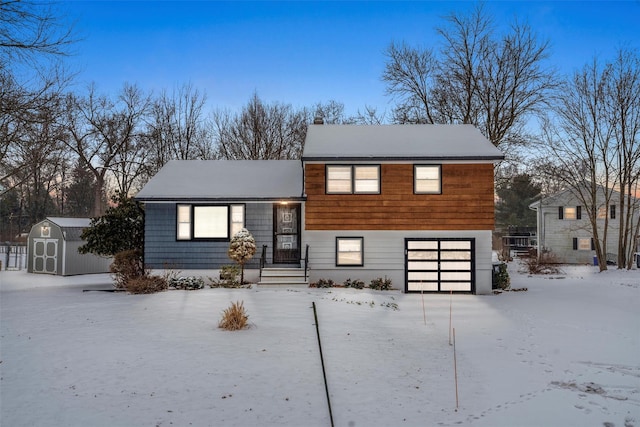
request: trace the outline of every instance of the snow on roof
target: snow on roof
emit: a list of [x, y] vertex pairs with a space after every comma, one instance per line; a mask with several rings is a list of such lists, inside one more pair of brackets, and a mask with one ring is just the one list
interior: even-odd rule
[[137, 200], [198, 200], [203, 199], [247, 200], [301, 198], [303, 181], [302, 166], [300, 160], [174, 160], [167, 163], [136, 195]]
[[60, 217], [47, 217], [46, 220], [55, 224], [62, 228], [85, 228], [90, 226], [91, 218], [82, 218]]
[[302, 159], [306, 161], [386, 159], [395, 160], [501, 160], [505, 156], [472, 125], [313, 125], [308, 128]]

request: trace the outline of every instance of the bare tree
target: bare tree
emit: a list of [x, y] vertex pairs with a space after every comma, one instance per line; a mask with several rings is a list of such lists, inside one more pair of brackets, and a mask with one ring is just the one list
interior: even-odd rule
[[564, 84], [561, 97], [544, 129], [543, 156], [553, 163], [545, 171], [562, 182], [578, 199], [586, 211], [601, 271], [606, 269], [606, 255], [610, 215], [599, 216], [599, 211], [608, 207], [615, 201], [616, 189], [619, 195], [617, 200], [621, 207], [617, 219], [620, 223], [618, 254], [618, 268], [630, 267], [635, 237], [638, 232], [638, 215], [640, 211], [636, 196], [640, 161], [640, 145], [638, 138], [640, 127], [640, 79], [637, 54], [621, 50], [615, 62], [603, 64], [595, 59]]
[[0, 62], [8, 63], [12, 61], [26, 61], [32, 63], [39, 56], [43, 54], [50, 55], [65, 55], [70, 45], [74, 42], [73, 29], [65, 25], [60, 19], [60, 14], [56, 13], [51, 3], [25, 0], [0, 0]]
[[640, 201], [639, 197], [640, 181], [640, 57], [636, 50], [626, 49], [620, 49], [615, 58], [608, 66], [608, 80], [606, 90], [607, 120], [612, 126], [612, 135], [616, 143], [615, 150], [616, 155], [613, 165], [617, 178], [619, 190], [619, 201], [620, 208], [619, 219], [620, 223], [618, 245], [618, 267], [630, 269], [633, 261], [633, 253], [638, 243], [636, 239], [640, 232]]
[[240, 113], [233, 114], [227, 110], [218, 110], [214, 112], [212, 123], [214, 138], [217, 144], [218, 157], [224, 159], [295, 159], [300, 158], [306, 133], [307, 119], [304, 111], [295, 111], [291, 105], [278, 103], [266, 104], [255, 93]]
[[208, 159], [214, 157], [212, 141], [203, 108], [206, 102], [206, 94], [202, 93], [189, 83], [181, 86], [170, 94], [165, 91], [161, 92], [160, 96], [153, 100], [145, 138], [146, 150], [148, 155], [145, 174], [152, 177], [167, 161], [174, 159], [186, 160], [191, 159]]
[[96, 181], [94, 196], [94, 217], [104, 214], [106, 202], [105, 186], [110, 173], [115, 178], [120, 190], [128, 190], [140, 171], [140, 162], [133, 159], [129, 154], [133, 152], [139, 152], [136, 139], [141, 131], [144, 117], [148, 110], [149, 98], [136, 86], [125, 84], [121, 92], [115, 100], [97, 94], [94, 84], [90, 86], [87, 95], [83, 97], [71, 94], [67, 95], [66, 114], [63, 123], [66, 133], [62, 142], [77, 154], [82, 164], [92, 172]]
[[429, 48], [413, 48], [403, 44], [392, 44], [387, 51], [387, 62], [382, 78], [387, 84], [386, 93], [399, 101], [393, 113], [393, 120], [398, 123], [463, 123], [476, 125], [493, 144], [502, 148], [508, 156], [511, 144], [524, 144], [528, 139], [524, 132], [524, 125], [531, 116], [539, 112], [552, 90], [556, 88], [555, 72], [543, 66], [549, 51], [548, 42], [540, 41], [529, 26], [514, 23], [504, 36], [496, 36], [496, 26], [482, 6], [478, 6], [469, 16], [454, 13], [446, 17], [445, 25], [436, 29], [442, 40], [439, 54]]

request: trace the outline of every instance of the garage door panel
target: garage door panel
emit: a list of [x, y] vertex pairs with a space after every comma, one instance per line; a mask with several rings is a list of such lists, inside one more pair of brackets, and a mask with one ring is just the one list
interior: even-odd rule
[[415, 250], [410, 252], [409, 251], [408, 256], [410, 260], [437, 260], [438, 258], [438, 251], [421, 251]]
[[441, 283], [440, 289], [443, 291], [457, 291], [468, 292], [469, 290], [469, 282], [464, 281], [466, 282], [445, 282]]
[[411, 280], [408, 284], [408, 290], [411, 291], [420, 291], [431, 292], [438, 291], [438, 283], [436, 282], [411, 282]]
[[468, 240], [452, 240], [448, 241], [442, 240], [440, 242], [440, 249], [443, 250], [454, 250], [467, 249], [471, 249], [471, 242]]
[[443, 270], [461, 270], [470, 271], [471, 269], [471, 262], [469, 261], [450, 261], [446, 262], [441, 262], [440, 265], [440, 269]]
[[438, 250], [438, 242], [436, 241], [417, 240], [413, 240], [408, 242], [408, 249], [411, 250], [430, 250], [428, 249], [434, 250]]
[[408, 280], [411, 281], [438, 281], [438, 272], [409, 272], [408, 276]]
[[472, 255], [470, 251], [453, 251], [445, 252], [447, 251], [444, 251], [440, 252], [440, 259], [445, 260], [471, 260]]
[[462, 281], [469, 281], [470, 283], [471, 277], [471, 272], [442, 272], [441, 271], [440, 276], [441, 281], [451, 281], [455, 280]]
[[436, 261], [423, 261], [419, 262], [413, 261], [408, 261], [408, 266], [409, 270], [413, 271], [414, 270], [420, 270], [437, 271], [438, 269], [438, 264], [440, 264]]

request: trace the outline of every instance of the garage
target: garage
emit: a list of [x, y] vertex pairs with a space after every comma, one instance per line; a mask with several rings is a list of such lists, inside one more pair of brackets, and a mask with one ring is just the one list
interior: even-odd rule
[[66, 276], [71, 275], [109, 272], [109, 267], [113, 258], [102, 257], [91, 254], [80, 254], [77, 249], [85, 243], [81, 236], [83, 230], [90, 226], [91, 218], [75, 218], [49, 217], [32, 227], [28, 237], [27, 271], [31, 273], [49, 274]]
[[475, 293], [475, 238], [421, 238], [417, 239], [405, 238], [405, 261], [406, 269], [405, 292], [446, 292]]

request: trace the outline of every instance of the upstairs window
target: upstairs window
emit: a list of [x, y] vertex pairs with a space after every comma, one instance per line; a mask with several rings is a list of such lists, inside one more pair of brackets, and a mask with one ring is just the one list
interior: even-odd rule
[[581, 219], [581, 206], [570, 207], [566, 206], [560, 206], [558, 210], [558, 218], [566, 220], [577, 220]]
[[598, 209], [597, 219], [605, 219], [608, 211], [609, 215], [609, 219], [615, 219], [616, 215], [616, 205], [610, 205], [608, 210], [606, 206], [600, 206]]
[[441, 181], [441, 165], [414, 165], [414, 194], [441, 194], [442, 190]]
[[380, 194], [380, 165], [328, 165], [326, 168], [326, 194]]

